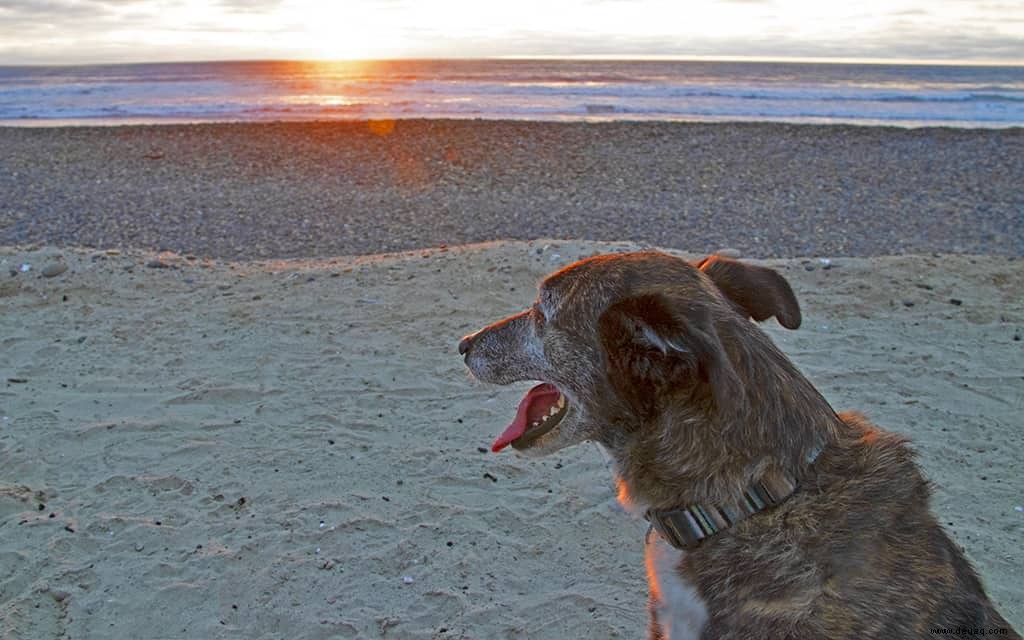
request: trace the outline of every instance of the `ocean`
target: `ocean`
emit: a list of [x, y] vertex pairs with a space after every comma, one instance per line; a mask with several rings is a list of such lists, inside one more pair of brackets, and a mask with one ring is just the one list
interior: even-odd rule
[[258, 61], [69, 66], [0, 66], [0, 124], [31, 126], [195, 122], [423, 118], [467, 118], [572, 121], [646, 120], [651, 121], [750, 121], [984, 128], [1024, 127], [1024, 67], [695, 61], [487, 60], [411, 60], [407, 61], [335, 62]]

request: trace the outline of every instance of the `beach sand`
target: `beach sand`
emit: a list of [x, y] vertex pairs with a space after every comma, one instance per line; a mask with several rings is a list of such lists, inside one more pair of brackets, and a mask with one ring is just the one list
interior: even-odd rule
[[[589, 443], [540, 461], [486, 450], [514, 413], [525, 384], [497, 387], [470, 382], [455, 348], [460, 336], [531, 304], [538, 278], [582, 256], [637, 247], [629, 243], [503, 242], [387, 255], [283, 262], [228, 262], [176, 255], [45, 247], [0, 249], [0, 637], [11, 638], [645, 638], [646, 586], [642, 557], [643, 524], [617, 506], [606, 459]], [[1019, 629], [1024, 628], [1024, 512], [1024, 300], [1024, 262], [1013, 257], [927, 256], [873, 258], [797, 259], [767, 261], [791, 281], [804, 309], [804, 326], [792, 333], [771, 322], [764, 326], [838, 410], [860, 410], [883, 427], [910, 436], [935, 487], [934, 511], [975, 565], [1002, 613]], [[68, 269], [50, 278], [41, 272], [54, 263]]]

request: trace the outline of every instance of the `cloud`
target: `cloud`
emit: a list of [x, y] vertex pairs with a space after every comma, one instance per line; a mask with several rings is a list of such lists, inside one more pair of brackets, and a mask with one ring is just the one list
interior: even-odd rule
[[89, 0], [76, 2], [68, 0], [24, 0], [18, 1], [0, 0], [0, 15], [30, 16], [61, 14], [71, 16], [78, 16], [90, 14], [104, 10], [103, 2], [96, 2]]
[[[959, 32], [955, 25], [939, 29], [928, 29], [915, 32], [907, 31], [902, 24], [891, 28], [849, 39], [811, 42], [767, 33], [742, 39], [721, 39], [710, 36], [698, 37], [682, 37], [660, 36], [641, 38], [610, 34], [577, 35], [571, 38], [552, 32], [521, 30], [504, 35], [500, 44], [500, 55], [523, 56], [634, 56], [713, 57], [808, 58], [923, 59], [941, 61], [994, 60], [1020, 60], [1023, 47], [1020, 39], [1002, 35], [991, 30], [980, 30], [970, 33]], [[494, 41], [485, 35], [460, 38], [455, 44], [456, 54], [472, 57], [494, 52]], [[417, 38], [428, 41], [440, 34], [422, 31]]]
[[[787, 0], [690, 0], [684, 13], [677, 0], [559, 0], [558, 25], [531, 0], [502, 5], [501, 13], [466, 9], [464, 4], [438, 0], [347, 0], [336, 5], [328, 0], [193, 0], [0, 0], [0, 64], [67, 62], [260, 58], [316, 56], [316, 50], [308, 46], [307, 29], [316, 25], [317, 9], [368, 19], [365, 34], [374, 39], [373, 19], [387, 27], [386, 37], [401, 43], [401, 50], [411, 56], [490, 56], [513, 55], [700, 56], [888, 58], [1021, 61], [1024, 56], [1024, 13], [1019, 5], [1003, 0], [905, 0], [886, 13], [869, 3], [850, 22], [828, 17], [831, 6], [800, 4], [807, 11], [797, 11], [795, 3]], [[698, 27], [701, 18], [724, 9], [727, 16], [741, 18], [718, 29]], [[816, 19], [809, 19], [805, 12], [820, 9]]]
[[[74, 39], [84, 28], [90, 30], [112, 22], [114, 16], [104, 2], [85, 1], [73, 2], [65, 0], [36, 0], [12, 2], [0, 0], [0, 54], [17, 46], [30, 48], [33, 41], [43, 44], [62, 39], [67, 40]], [[18, 57], [11, 57], [4, 55], [4, 59], [17, 61]]]
[[229, 11], [241, 13], [268, 13], [277, 10], [282, 4], [282, 0], [217, 0], [214, 4], [223, 7]]

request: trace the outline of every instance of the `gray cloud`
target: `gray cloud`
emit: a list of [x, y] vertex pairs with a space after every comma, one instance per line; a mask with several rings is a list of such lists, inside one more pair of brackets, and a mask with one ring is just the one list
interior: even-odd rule
[[[781, 58], [894, 58], [957, 61], [999, 59], [1020, 60], [1024, 41], [982, 29], [968, 34], [952, 28], [927, 30], [915, 33], [897, 27], [891, 29], [842, 41], [812, 43], [784, 38], [777, 34], [768, 34], [731, 41], [712, 38], [672, 37], [637, 38], [603, 34], [566, 38], [560, 34], [522, 30], [502, 38], [500, 44], [483, 37], [460, 38], [451, 45], [461, 55], [472, 56], [505, 55], [585, 56], [589, 55], [634, 56], [657, 55], [685, 57], [706, 57], [723, 56]], [[422, 32], [419, 37], [427, 40], [431, 34]]]
[[14, 47], [21, 51], [32, 47], [18, 44], [34, 41], [49, 48], [57, 40], [76, 40], [96, 31], [105, 31], [117, 23], [115, 16], [104, 3], [91, 1], [73, 2], [62, 0], [33, 0], [28, 2], [0, 2], [0, 61], [18, 61], [22, 56], [13, 54]]
[[103, 2], [96, 2], [89, 0], [78, 2], [74, 2], [67, 0], [40, 0], [18, 1], [0, 0], [0, 15], [26, 16], [52, 15], [56, 14], [60, 15], [77, 16], [92, 14], [106, 9]]

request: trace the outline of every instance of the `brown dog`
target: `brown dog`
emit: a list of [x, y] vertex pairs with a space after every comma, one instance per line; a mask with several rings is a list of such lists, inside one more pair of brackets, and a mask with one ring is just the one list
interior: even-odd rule
[[929, 488], [902, 438], [882, 431], [857, 414], [838, 414], [754, 323], [775, 316], [783, 326], [795, 330], [802, 320], [790, 285], [773, 270], [715, 257], [693, 264], [657, 251], [588, 258], [545, 278], [534, 306], [464, 338], [458, 347], [472, 373], [480, 380], [500, 384], [524, 380], [543, 381], [525, 394], [513, 423], [494, 441], [495, 452], [509, 444], [525, 454], [542, 455], [588, 439], [599, 443], [615, 461], [621, 502], [653, 523], [646, 540], [646, 561], [651, 589], [651, 638], [753, 639], [926, 638], [957, 631], [1020, 639], [989, 601], [975, 572], [929, 511]]

